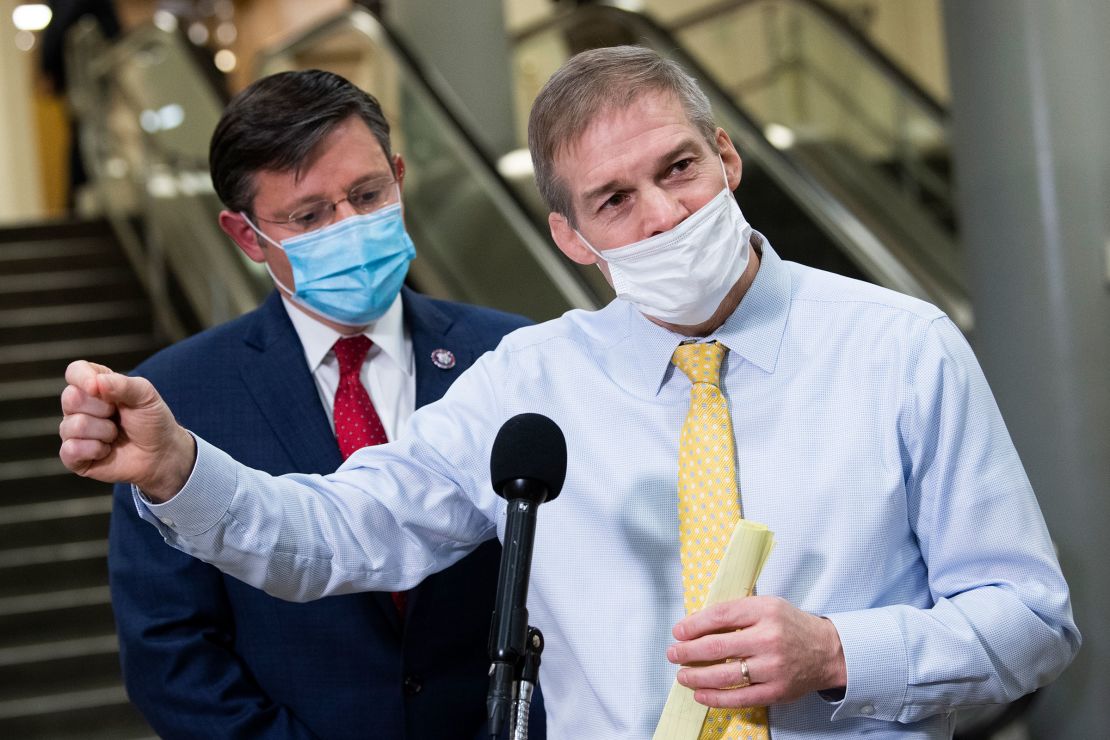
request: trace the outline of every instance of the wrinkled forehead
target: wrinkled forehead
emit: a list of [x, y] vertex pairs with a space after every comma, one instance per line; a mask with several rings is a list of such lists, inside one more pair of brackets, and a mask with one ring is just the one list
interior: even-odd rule
[[647, 88], [639, 88], [614, 97], [593, 110], [583, 115], [579, 120], [567, 122], [562, 140], [554, 142], [553, 161], [557, 172], [561, 161], [575, 159], [582, 154], [585, 145], [607, 137], [611, 130], [622, 129], [627, 124], [641, 120], [645, 110], [650, 104], [658, 102], [674, 110], [684, 123], [694, 128], [677, 96], [666, 90]]

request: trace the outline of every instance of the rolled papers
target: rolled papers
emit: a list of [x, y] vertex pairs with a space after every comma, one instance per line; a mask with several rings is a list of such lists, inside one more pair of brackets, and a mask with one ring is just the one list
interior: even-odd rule
[[[702, 608], [751, 595], [761, 571], [774, 544], [773, 533], [764, 525], [743, 519], [737, 523]], [[678, 683], [677, 678], [673, 684], [652, 740], [698, 740], [709, 707], [694, 701], [694, 691]]]

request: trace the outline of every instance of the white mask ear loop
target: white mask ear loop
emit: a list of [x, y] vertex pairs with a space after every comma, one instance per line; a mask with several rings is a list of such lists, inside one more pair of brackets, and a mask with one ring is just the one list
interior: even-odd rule
[[[283, 249], [280, 243], [274, 240], [259, 229], [251, 220], [245, 212], [239, 212], [245, 221], [256, 234], [278, 249]], [[274, 283], [292, 298], [296, 293], [285, 285], [276, 275], [271, 268], [268, 262], [264, 260], [263, 264]]]
[[260, 230], [251, 220], [245, 211], [241, 211], [240, 214], [244, 220], [256, 234], [280, 249], [281, 247], [280, 243], [275, 241]]

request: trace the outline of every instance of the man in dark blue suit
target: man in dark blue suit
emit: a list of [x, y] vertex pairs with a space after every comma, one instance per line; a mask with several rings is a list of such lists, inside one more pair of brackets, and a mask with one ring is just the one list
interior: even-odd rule
[[[252, 260], [266, 265], [278, 289], [257, 310], [162, 351], [134, 370], [154, 383], [182, 423], [249, 466], [275, 473], [331, 473], [352, 450], [396, 436], [414, 409], [439, 398], [462, 371], [525, 320], [516, 316], [427, 298], [400, 286], [414, 251], [403, 225], [400, 198], [405, 163], [390, 151], [389, 128], [376, 100], [336, 75], [314, 71], [277, 74], [257, 82], [231, 102], [213, 136], [209, 160], [215, 187], [227, 210], [220, 213], [220, 226]], [[111, 584], [127, 692], [160, 736], [170, 738], [403, 738], [436, 740], [485, 738], [486, 650], [500, 551], [494, 541], [406, 594], [352, 594], [299, 605], [274, 599], [170, 548], [136, 515], [129, 488], [117, 485], [110, 539]], [[535, 706], [531, 737], [544, 737], [542, 707]]]

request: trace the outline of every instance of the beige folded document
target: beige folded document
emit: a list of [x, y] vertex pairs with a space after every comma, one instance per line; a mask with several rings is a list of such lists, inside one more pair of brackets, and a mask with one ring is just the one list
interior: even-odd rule
[[[711, 585], [703, 608], [721, 602], [750, 596], [773, 545], [773, 533], [764, 525], [742, 519], [737, 524], [719, 566], [715, 579]], [[694, 701], [694, 691], [679, 684], [676, 680], [673, 684], [652, 740], [697, 740], [709, 708]]]

